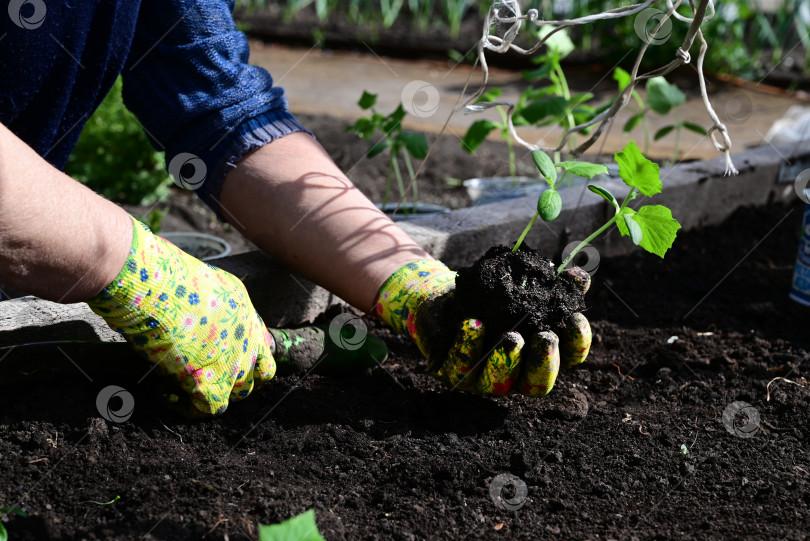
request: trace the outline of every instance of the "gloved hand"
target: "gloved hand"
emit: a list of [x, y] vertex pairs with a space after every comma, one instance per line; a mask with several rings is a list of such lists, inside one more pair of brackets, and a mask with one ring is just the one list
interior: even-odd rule
[[250, 394], [255, 384], [269, 381], [276, 373], [276, 365], [271, 352], [272, 338], [253, 306], [243, 284], [235, 276], [198, 260], [161, 238], [152, 234], [148, 227], [133, 218], [133, 238], [130, 253], [118, 277], [88, 303], [91, 309], [106, 320], [113, 329], [122, 333], [135, 350], [160, 367], [163, 372], [174, 376], [190, 400], [188, 406], [184, 405], [184, 413], [196, 417], [220, 414], [227, 408], [229, 401], [241, 400]]
[[[455, 287], [455, 273], [437, 260], [420, 260], [406, 265], [398, 270], [388, 279], [379, 292], [375, 310], [381, 320], [401, 333], [410, 335], [428, 360], [431, 374], [454, 388], [487, 395], [519, 393], [529, 396], [544, 396], [552, 389], [561, 365], [566, 368], [580, 363], [586, 359], [590, 348], [592, 335], [588, 321], [581, 313], [572, 313], [566, 322], [564, 331], [560, 337], [550, 331], [539, 332], [530, 337], [528, 347], [518, 332], [505, 332], [493, 350], [484, 356], [485, 324], [475, 319], [466, 319], [459, 324], [449, 319], [453, 311], [447, 308]], [[565, 279], [571, 279], [584, 294], [590, 286], [590, 277], [586, 272], [576, 268], [564, 271]]]

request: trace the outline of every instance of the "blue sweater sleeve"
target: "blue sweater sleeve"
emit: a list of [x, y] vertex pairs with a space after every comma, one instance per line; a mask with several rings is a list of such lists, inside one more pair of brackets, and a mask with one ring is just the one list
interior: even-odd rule
[[264, 69], [248, 64], [249, 49], [246, 37], [236, 29], [232, 16], [233, 0], [143, 0], [131, 49], [123, 73], [123, 96], [126, 106], [135, 113], [155, 147], [165, 151], [167, 167], [177, 183], [193, 190], [222, 218], [219, 198], [225, 175], [246, 152], [288, 134], [307, 131], [287, 110], [288, 105], [282, 87], [274, 86], [271, 75]]

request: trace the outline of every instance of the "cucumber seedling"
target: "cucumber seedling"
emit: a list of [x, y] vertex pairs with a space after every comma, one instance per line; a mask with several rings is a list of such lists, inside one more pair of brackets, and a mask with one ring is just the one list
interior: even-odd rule
[[[662, 205], [645, 205], [635, 209], [629, 207], [628, 203], [640, 195], [651, 197], [662, 191], [659, 166], [643, 156], [635, 143], [631, 141], [622, 151], [613, 155], [619, 167], [619, 176], [631, 188], [621, 204], [609, 190], [596, 184], [588, 184], [588, 189], [607, 200], [613, 207], [615, 212], [612, 218], [576, 246], [560, 265], [557, 270], [558, 275], [567, 267], [578, 253], [597, 237], [615, 224], [622, 236], [629, 236], [634, 243], [647, 251], [663, 258], [671, 246], [681, 225], [672, 216], [670, 209]], [[538, 150], [533, 152], [533, 157], [540, 172], [549, 183], [550, 189], [543, 192], [538, 200], [537, 210], [512, 250], [517, 250], [538, 217], [546, 221], [551, 221], [559, 215], [561, 207], [561, 199], [556, 189], [568, 172], [589, 178], [608, 171], [605, 166], [583, 162], [562, 162], [555, 164], [547, 154]], [[557, 182], [556, 168], [563, 168], [565, 172]]]

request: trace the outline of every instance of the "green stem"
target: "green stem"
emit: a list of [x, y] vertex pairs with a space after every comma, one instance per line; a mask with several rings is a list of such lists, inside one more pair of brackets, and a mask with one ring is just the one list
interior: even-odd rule
[[679, 154], [680, 138], [682, 123], [679, 119], [677, 112], [674, 114], [676, 122], [675, 131], [675, 147], [674, 151], [673, 164], [677, 163]]
[[558, 276], [571, 262], [579, 252], [593, 240], [607, 230], [612, 224], [616, 222], [622, 211], [635, 196], [637, 188], [633, 187], [628, 193], [619, 209], [611, 219], [584, 240], [579, 243], [569, 255], [560, 265], [557, 269]]
[[564, 180], [568, 173], [568, 169], [564, 169], [563, 174], [559, 181], [553, 186], [552, 187], [553, 190], [557, 190], [563, 183]]
[[536, 221], [540, 214], [536, 212], [526, 227], [517, 241], [512, 251], [512, 252], [516, 252], [519, 248], [528, 233]]
[[410, 159], [409, 152], [404, 147], [401, 152], [402, 152], [410, 180], [410, 184], [412, 188], [413, 194], [413, 211], [416, 212], [416, 207], [418, 203], [418, 197], [417, 184], [415, 180], [415, 173]]
[[569, 255], [560, 265], [557, 270], [557, 274], [559, 275], [581, 250], [586, 246], [594, 239], [601, 234], [617, 220], [619, 213], [617, 213], [606, 223], [585, 239], [579, 243]]
[[386, 178], [385, 187], [382, 204], [384, 209], [388, 202], [390, 194], [390, 189], [393, 173], [393, 160], [389, 160], [389, 165]]
[[[391, 159], [393, 163], [393, 168], [399, 191], [400, 195], [400, 199], [404, 199], [405, 193], [405, 188], [398, 161], [396, 157], [396, 153], [392, 151], [391, 155]], [[405, 215], [409, 214], [407, 207], [402, 211]]]

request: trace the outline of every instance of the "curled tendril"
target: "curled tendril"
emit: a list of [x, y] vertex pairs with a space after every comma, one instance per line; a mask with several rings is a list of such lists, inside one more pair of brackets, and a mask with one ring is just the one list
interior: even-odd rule
[[[557, 147], [545, 148], [525, 141], [517, 135], [512, 122], [514, 103], [504, 101], [473, 104], [485, 91], [489, 76], [485, 50], [502, 53], [512, 50], [525, 55], [530, 55], [540, 49], [553, 34], [568, 27], [587, 24], [599, 20], [615, 19], [634, 15], [663, 0], [648, 0], [573, 19], [543, 21], [537, 9], [530, 9], [523, 15], [518, 0], [497, 0], [490, 8], [485, 18], [482, 35], [478, 47], [478, 61], [482, 68], [482, 81], [480, 87], [465, 100], [461, 98], [456, 110], [464, 109], [465, 113], [478, 112], [499, 105], [506, 106], [509, 131], [515, 142], [530, 150], [560, 151], [566, 146], [571, 135], [594, 125], [599, 124], [587, 140], [571, 151], [572, 156], [577, 156], [588, 150], [601, 135], [619, 111], [629, 103], [632, 92], [639, 83], [653, 77], [662, 76], [691, 61], [690, 49], [696, 38], [700, 40], [701, 45], [697, 65], [701, 94], [706, 109], [714, 124], [708, 132], [716, 149], [725, 155], [727, 175], [738, 174], [730, 155], [731, 141], [727, 129], [719, 119], [708, 98], [703, 69], [703, 65], [707, 44], [701, 30], [702, 22], [715, 16], [714, 0], [699, 0], [696, 4], [690, 0], [694, 17], [686, 17], [677, 11], [683, 0], [665, 0], [666, 8], [654, 33], [668, 20], [673, 19], [690, 25], [683, 43], [675, 52], [675, 58], [663, 67], [639, 75], [639, 67], [650, 43], [642, 44], [633, 69], [630, 81], [610, 108], [585, 123], [572, 127], [566, 131]], [[514, 43], [524, 20], [536, 26], [550, 26], [554, 28], [528, 49], [523, 49]], [[502, 36], [492, 35], [491, 30], [508, 24]]]

